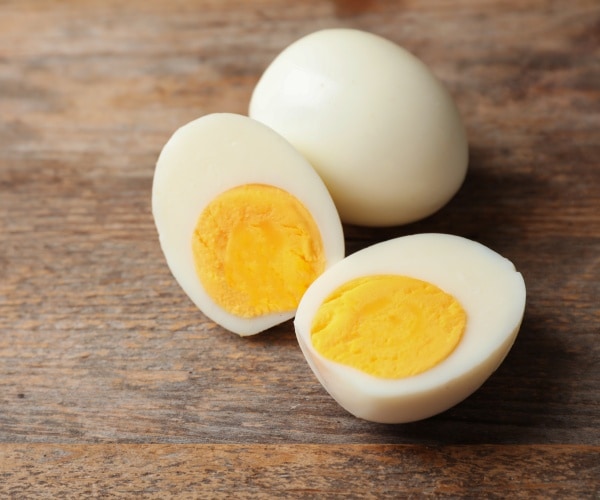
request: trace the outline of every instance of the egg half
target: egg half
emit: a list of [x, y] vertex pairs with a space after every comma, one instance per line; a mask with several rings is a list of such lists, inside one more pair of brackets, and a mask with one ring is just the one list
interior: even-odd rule
[[365, 31], [339, 28], [316, 31], [296, 41], [282, 51], [266, 69], [254, 89], [249, 106], [249, 116], [266, 124], [282, 135], [311, 162], [326, 184], [344, 222], [367, 226], [388, 226], [409, 223], [433, 214], [448, 202], [460, 188], [466, 175], [468, 159], [467, 138], [459, 111], [447, 89], [423, 62], [406, 50], [389, 40]]
[[342, 407], [359, 418], [382, 423], [403, 423], [424, 419], [449, 409], [473, 393], [499, 366], [515, 341], [524, 313], [526, 292], [523, 278], [510, 261], [479, 243], [453, 235], [428, 233], [405, 236], [374, 245], [350, 255], [333, 266], [312, 283], [300, 302], [294, 324], [299, 345], [310, 367], [323, 386]]
[[344, 257], [344, 240], [341, 223], [334, 204], [325, 186], [310, 164], [285, 139], [263, 124], [244, 116], [228, 113], [205, 115], [179, 128], [166, 143], [157, 160], [152, 189], [152, 208], [161, 246], [168, 265], [177, 282], [201, 311], [219, 325], [239, 335], [255, 334], [293, 317], [300, 299], [310, 284], [330, 266]]

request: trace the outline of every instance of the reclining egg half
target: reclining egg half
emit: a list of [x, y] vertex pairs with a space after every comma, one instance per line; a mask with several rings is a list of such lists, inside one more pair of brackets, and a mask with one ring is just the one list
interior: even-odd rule
[[228, 330], [241, 335], [255, 334], [293, 317], [301, 297], [311, 282], [330, 266], [344, 257], [344, 240], [340, 219], [326, 187], [309, 163], [283, 138], [264, 125], [241, 115], [223, 113], [204, 116], [179, 128], [164, 146], [157, 161], [152, 188], [152, 208], [161, 246], [171, 272], [188, 296], [205, 315]]
[[254, 89], [249, 108], [249, 116], [268, 125], [284, 137], [311, 162], [326, 184], [344, 222], [367, 226], [388, 226], [409, 223], [433, 214], [448, 202], [462, 185], [467, 169], [468, 157], [467, 138], [458, 109], [448, 91], [423, 62], [393, 42], [371, 33], [353, 29], [324, 29], [310, 34], [296, 41], [282, 51], [266, 69]]
[[314, 281], [302, 298], [296, 314], [295, 326], [298, 342], [309, 365], [322, 385], [341, 406], [359, 418], [382, 423], [402, 423], [423, 419], [447, 410], [473, 393], [495, 371], [507, 354], [517, 335], [524, 312], [526, 292], [523, 279], [510, 261], [481, 244], [456, 236], [441, 234], [420, 234], [402, 237], [374, 245], [351, 255], [333, 266]]

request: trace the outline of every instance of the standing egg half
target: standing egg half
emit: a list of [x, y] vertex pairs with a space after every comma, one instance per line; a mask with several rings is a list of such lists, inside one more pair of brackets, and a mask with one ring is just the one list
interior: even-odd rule
[[424, 419], [449, 409], [473, 393], [499, 366], [515, 341], [524, 313], [526, 294], [523, 278], [510, 261], [483, 245], [458, 236], [431, 233], [405, 236], [374, 245], [346, 257], [316, 279], [306, 292], [298, 308], [295, 321], [297, 339], [307, 362], [322, 385], [341, 406], [359, 418], [382, 423], [402, 423]]
[[388, 226], [409, 223], [433, 214], [448, 202], [460, 188], [466, 175], [468, 159], [467, 139], [460, 115], [450, 94], [423, 62], [396, 44], [374, 34], [352, 29], [328, 29], [312, 33], [291, 44], [274, 59], [255, 86], [249, 108], [249, 116], [268, 125], [281, 134], [312, 163], [328, 187], [343, 222], [368, 226]]
[[255, 334], [293, 317], [300, 299], [307, 288], [323, 271], [344, 257], [344, 241], [341, 223], [333, 202], [325, 186], [310, 164], [283, 138], [265, 125], [238, 114], [222, 113], [204, 116], [179, 128], [164, 146], [157, 161], [152, 188], [152, 209], [162, 250], [172, 274], [189, 297], [204, 314], [223, 327], [240, 335]]

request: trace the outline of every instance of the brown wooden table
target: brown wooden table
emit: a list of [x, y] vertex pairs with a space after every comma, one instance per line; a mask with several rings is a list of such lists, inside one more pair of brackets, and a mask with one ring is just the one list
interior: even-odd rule
[[[0, 0], [0, 495], [4, 497], [283, 497], [445, 497], [598, 498], [600, 494], [600, 4], [595, 0], [551, 1], [318, 1], [54, 0]], [[394, 40], [421, 57], [448, 86], [462, 111], [470, 138], [470, 173], [461, 191], [443, 210], [422, 222], [390, 229], [346, 228], [348, 252], [400, 234], [435, 231], [452, 233], [478, 240], [510, 258], [523, 273], [528, 287], [527, 311], [518, 341], [502, 366], [479, 391], [455, 408], [425, 421], [404, 425], [379, 425], [358, 420], [344, 412], [320, 387], [299, 351], [290, 321], [262, 335], [243, 339], [213, 326], [189, 301], [169, 273], [159, 247], [150, 210], [151, 179], [157, 154], [175, 128], [201, 115], [218, 111], [245, 113], [253, 85], [272, 58], [290, 42], [316, 29], [339, 26], [363, 28]]]

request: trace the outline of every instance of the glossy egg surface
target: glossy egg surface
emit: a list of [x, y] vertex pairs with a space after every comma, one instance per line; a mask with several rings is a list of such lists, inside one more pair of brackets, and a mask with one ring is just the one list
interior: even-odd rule
[[327, 29], [312, 33], [296, 41], [282, 51], [267, 68], [254, 89], [249, 108], [249, 116], [270, 126], [284, 137], [309, 160], [324, 180], [345, 223], [369, 226], [387, 226], [409, 223], [433, 214], [448, 202], [460, 188], [466, 174], [468, 159], [467, 138], [460, 114], [447, 89], [423, 62], [402, 47], [377, 35], [354, 29]]

